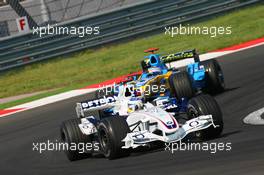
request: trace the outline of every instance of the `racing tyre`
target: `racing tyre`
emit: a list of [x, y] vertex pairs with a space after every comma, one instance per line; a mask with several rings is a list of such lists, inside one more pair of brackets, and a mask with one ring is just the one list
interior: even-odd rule
[[206, 140], [219, 137], [221, 134], [223, 130], [224, 123], [223, 122], [222, 113], [220, 108], [215, 99], [209, 95], [203, 95], [203, 94], [198, 96], [191, 99], [190, 99], [187, 109], [188, 107], [187, 112], [189, 119], [191, 119], [197, 117], [201, 115], [212, 115], [213, 120], [214, 124], [219, 127], [213, 128], [215, 127], [211, 126], [209, 128], [199, 131], [195, 133], [198, 138], [202, 140]]
[[173, 95], [174, 96], [179, 99], [184, 98], [190, 98], [194, 96], [195, 92], [195, 91], [192, 85], [192, 81], [191, 81], [189, 76], [187, 72], [184, 71], [174, 74], [171, 75], [169, 81], [170, 79], [170, 83], [171, 91]]
[[113, 159], [121, 157], [128, 156], [129, 155], [129, 151], [121, 148], [124, 144], [122, 141], [130, 131], [129, 127], [124, 117], [116, 116], [114, 117], [109, 117], [104, 119], [99, 123], [98, 127], [98, 131], [99, 141], [101, 148], [101, 150], [105, 157], [109, 159]]
[[211, 94], [216, 94], [221, 92], [224, 91], [225, 88], [224, 77], [222, 70], [217, 60], [208, 60], [200, 63], [203, 65], [206, 73], [206, 86], [205, 91]]
[[[82, 144], [92, 143], [92, 141], [90, 138], [90, 136], [84, 135], [79, 128], [79, 126], [77, 126], [81, 123], [80, 119], [76, 118], [78, 119], [73, 119], [66, 121], [62, 123], [60, 132], [61, 138], [61, 139], [63, 142], [68, 144], [69, 146], [74, 144], [78, 149], [78, 146], [77, 145], [81, 143]], [[91, 155], [91, 153], [83, 153], [83, 150], [81, 150], [75, 149], [77, 150], [66, 149], [65, 152], [69, 160], [72, 161], [78, 160], [90, 157]]]

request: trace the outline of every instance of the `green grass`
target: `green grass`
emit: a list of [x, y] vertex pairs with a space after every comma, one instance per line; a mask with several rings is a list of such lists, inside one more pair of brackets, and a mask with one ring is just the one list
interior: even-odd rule
[[[197, 48], [202, 53], [236, 44], [264, 36], [264, 5], [257, 5], [221, 16], [202, 23], [194, 24], [196, 26], [221, 26], [225, 27], [232, 26], [232, 35], [223, 35], [213, 38], [208, 35], [178, 35], [172, 38], [162, 33], [154, 36], [138, 39], [125, 43], [107, 46], [94, 50], [87, 50], [74, 55], [67, 59], [63, 58], [58, 58], [44, 62], [30, 65], [14, 70], [9, 71], [0, 76], [0, 98], [51, 89], [60, 88], [59, 92], [77, 88], [96, 83], [125, 74], [136, 71], [140, 69], [139, 63], [145, 55], [142, 51], [150, 47], [159, 47], [161, 53], [172, 53], [187, 49]], [[31, 100], [36, 98], [31, 96]], [[20, 102], [24, 102], [22, 99]], [[40, 97], [41, 95], [36, 96]]]

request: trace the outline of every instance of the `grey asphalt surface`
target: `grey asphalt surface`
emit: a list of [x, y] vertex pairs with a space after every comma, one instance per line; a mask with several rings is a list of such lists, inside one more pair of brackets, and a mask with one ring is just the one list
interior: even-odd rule
[[8, 117], [0, 118], [0, 174], [18, 174], [22, 175], [41, 174], [57, 175], [76, 174], [81, 175], [100, 174], [104, 175], [133, 174], [167, 174], [190, 175], [204, 174], [223, 175], [264, 175], [264, 126], [255, 126], [243, 124], [242, 119], [250, 113], [263, 107], [264, 103], [264, 54], [263, 56], [264, 45], [225, 56], [218, 59], [223, 69], [225, 75], [227, 87], [227, 91], [215, 97], [220, 105], [224, 115], [225, 128], [222, 137], [209, 142], [217, 142], [232, 143], [232, 151], [220, 151], [214, 154], [207, 151], [177, 151], [172, 154], [171, 152], [159, 150], [139, 153], [134, 153], [129, 157], [110, 161], [104, 158], [99, 157], [72, 162], [69, 162], [62, 151], [47, 151], [41, 154], [36, 151], [32, 151], [33, 146], [32, 143], [40, 142], [55, 141], [59, 139], [59, 127], [62, 121], [75, 117], [74, 103], [91, 97], [91, 95], [86, 95], [59, 102], [12, 115]]

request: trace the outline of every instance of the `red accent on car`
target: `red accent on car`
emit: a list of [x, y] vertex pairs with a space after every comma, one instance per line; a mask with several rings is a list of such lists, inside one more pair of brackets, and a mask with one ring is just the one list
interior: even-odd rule
[[136, 91], [135, 94], [136, 97], [138, 97], [142, 95], [140, 91]]
[[149, 53], [154, 54], [154, 52], [158, 51], [160, 49], [158, 48], [150, 48], [146, 50], [144, 50], [145, 53]]

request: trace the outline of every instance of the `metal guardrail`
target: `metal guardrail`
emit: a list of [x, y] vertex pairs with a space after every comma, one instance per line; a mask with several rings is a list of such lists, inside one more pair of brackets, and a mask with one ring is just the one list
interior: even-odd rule
[[10, 39], [0, 40], [0, 71], [2, 71], [23, 65], [71, 53], [103, 44], [112, 42], [159, 29], [168, 26], [195, 20], [231, 10], [237, 8], [260, 2], [261, 0], [190, 0], [158, 0], [126, 8], [92, 17], [82, 19], [63, 24], [63, 26], [100, 26], [100, 35], [93, 35], [81, 38], [76, 35], [47, 35], [41, 38], [37, 35], [30, 33], [12, 38]]
[[[111, 10], [118, 9], [116, 8], [121, 8], [128, 5], [134, 5], [138, 3], [141, 3], [149, 0], [25, 0], [21, 1], [21, 4], [39, 26], [48, 23], [52, 24], [64, 22], [78, 18], [84, 16], [90, 15], [94, 15]], [[2, 29], [8, 30], [8, 35], [2, 32], [2, 36], [7, 36], [16, 34], [19, 32], [16, 23], [16, 13], [11, 7], [11, 6], [6, 4], [5, 6], [0, 6], [0, 23], [4, 22], [8, 24], [0, 28], [0, 35]]]

